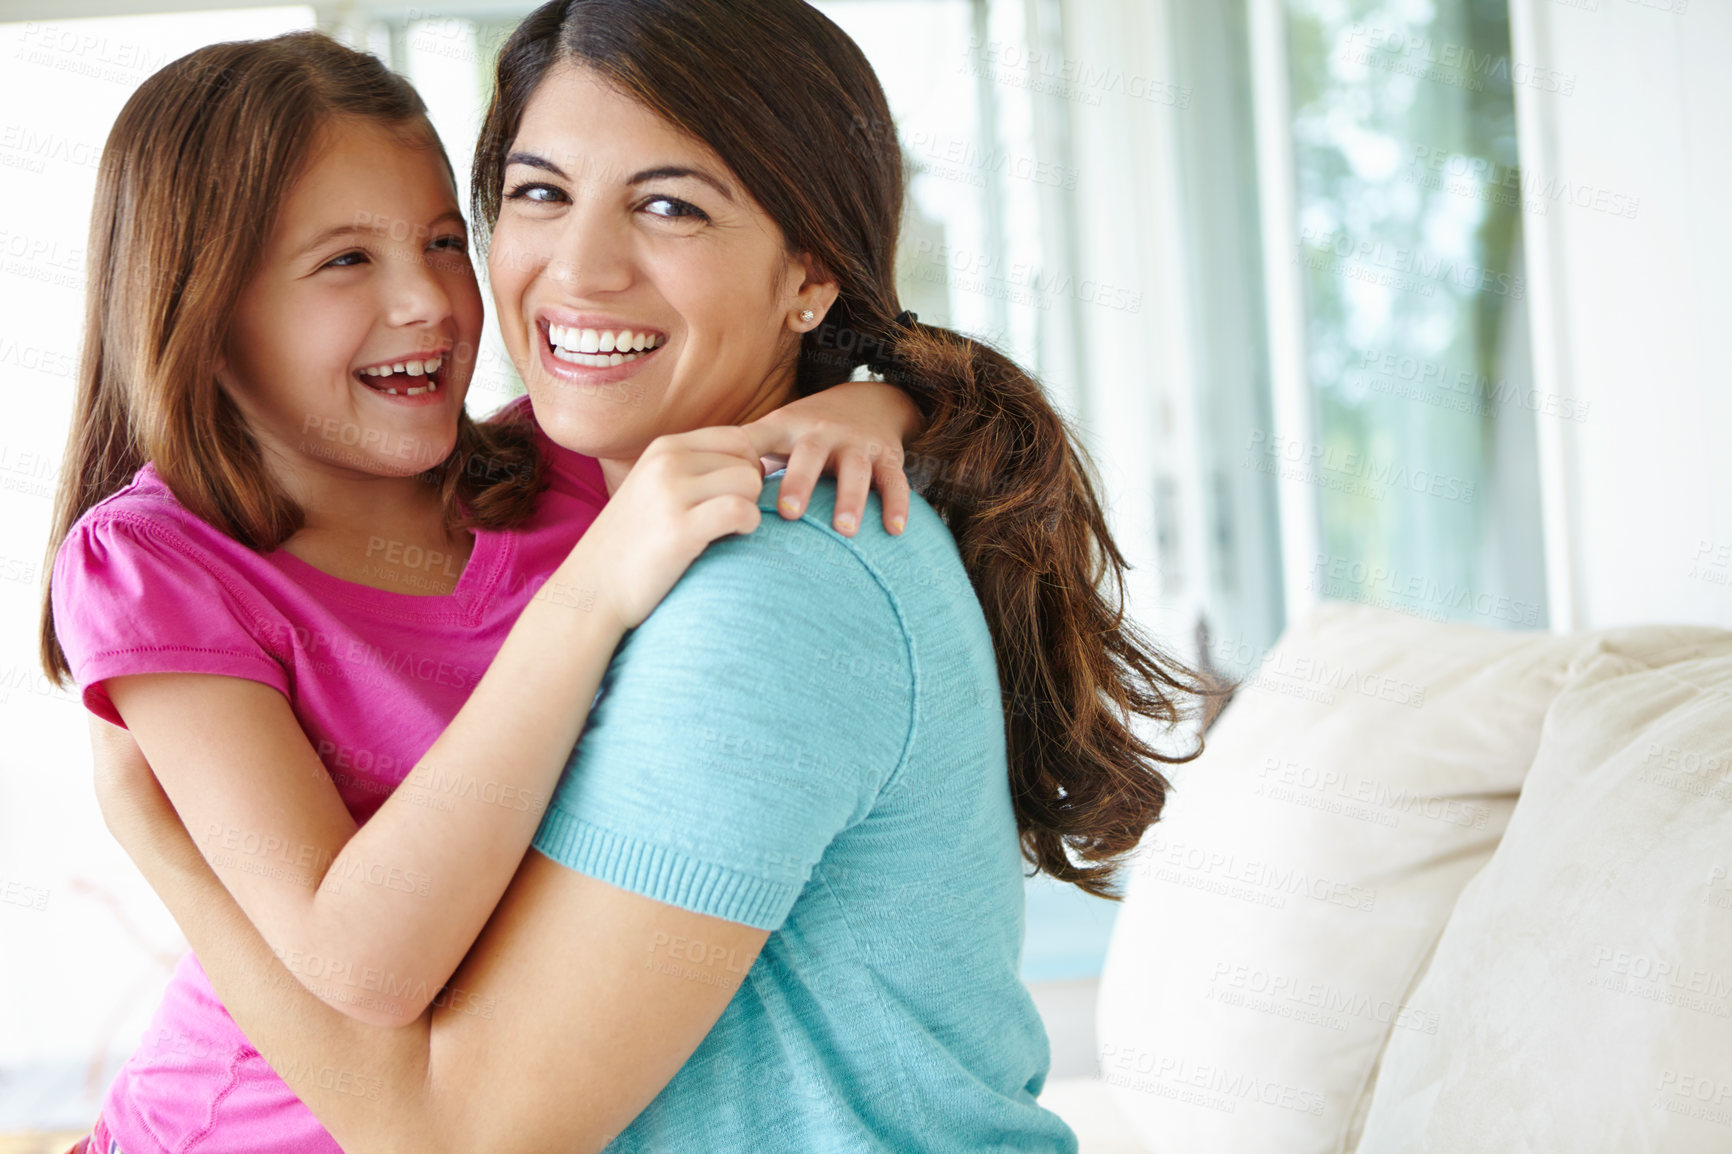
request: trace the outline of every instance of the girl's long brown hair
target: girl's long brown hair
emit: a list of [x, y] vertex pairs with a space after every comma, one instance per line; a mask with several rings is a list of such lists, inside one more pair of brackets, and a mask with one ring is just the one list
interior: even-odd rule
[[[307, 165], [320, 128], [335, 117], [364, 118], [393, 127], [445, 156], [415, 89], [373, 57], [350, 49], [323, 34], [309, 32], [209, 46], [179, 58], [148, 78], [125, 104], [102, 153], [87, 253], [86, 327], [73, 421], [62, 463], [47, 565], [82, 514], [126, 485], [148, 460], [180, 502], [201, 519], [255, 550], [272, 551], [300, 528], [303, 513], [272, 479], [237, 408], [215, 380], [215, 370], [234, 308], [273, 229], [278, 207]], [[531, 514], [544, 473], [528, 423], [477, 424], [463, 415], [452, 455], [424, 476], [442, 489], [448, 526], [510, 527]], [[51, 680], [63, 681], [70, 673], [55, 631], [49, 590], [44, 588], [40, 657]]]
[[566, 60], [590, 68], [715, 151], [781, 228], [790, 253], [811, 253], [838, 283], [841, 292], [822, 326], [803, 337], [796, 388], [806, 394], [850, 378], [854, 366], [871, 361], [917, 399], [929, 424], [912, 449], [929, 475], [922, 494], [943, 516], [958, 546], [994, 639], [1005, 709], [1011, 790], [1025, 856], [1038, 869], [1098, 896], [1111, 897], [1117, 868], [1161, 813], [1169, 784], [1157, 766], [1191, 760], [1201, 751], [1166, 755], [1138, 731], [1139, 718], [1169, 732], [1186, 718], [1176, 698], [1222, 691], [1154, 646], [1124, 617], [1124, 559], [1111, 538], [1085, 454], [1030, 375], [990, 346], [928, 323], [899, 327], [893, 265], [904, 190], [901, 153], [882, 88], [856, 44], [803, 0], [553, 0], [528, 17], [500, 51], [492, 100], [475, 154], [473, 218], [481, 230], [498, 221], [505, 159], [530, 97], [553, 64]]

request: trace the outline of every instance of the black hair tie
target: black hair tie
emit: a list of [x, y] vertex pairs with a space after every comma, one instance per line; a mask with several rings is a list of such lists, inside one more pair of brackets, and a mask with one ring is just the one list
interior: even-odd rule
[[[883, 352], [865, 361], [865, 367], [876, 376], [890, 378], [897, 363], [897, 359], [893, 348], [886, 348]], [[914, 325], [918, 318], [916, 313], [905, 310], [896, 316], [893, 323], [896, 328], [912, 332]]]

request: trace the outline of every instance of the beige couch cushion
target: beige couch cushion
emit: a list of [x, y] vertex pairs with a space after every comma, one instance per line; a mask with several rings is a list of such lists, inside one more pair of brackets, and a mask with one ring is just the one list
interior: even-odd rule
[[1427, 1037], [1445, 1027], [1435, 1012], [1401, 1006], [1462, 889], [1496, 846], [1536, 749], [1543, 719], [1582, 640], [1435, 623], [1368, 606], [1326, 603], [1288, 631], [1217, 722], [1203, 759], [1172, 771], [1176, 786], [1165, 817], [1147, 836], [1132, 869], [1103, 975], [1097, 1022], [1103, 1075], [1122, 1111], [1153, 1154], [1333, 1154], [1351, 1141], [1387, 1034]]
[[1732, 632], [1678, 629], [1602, 634], [1591, 659], [1553, 705], [1520, 805], [1494, 858], [1465, 890], [1410, 1005], [1436, 1032], [1396, 1031], [1389, 1042], [1359, 1152], [1659, 1150], [1677, 1154], [1732, 1150]]

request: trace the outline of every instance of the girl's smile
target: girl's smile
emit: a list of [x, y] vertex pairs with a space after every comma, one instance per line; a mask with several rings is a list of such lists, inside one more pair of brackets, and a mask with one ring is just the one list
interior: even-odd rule
[[449, 348], [429, 353], [414, 351], [401, 357], [386, 359], [378, 364], [364, 367], [356, 371], [363, 385], [390, 396], [410, 398], [438, 392], [445, 358], [449, 355]]

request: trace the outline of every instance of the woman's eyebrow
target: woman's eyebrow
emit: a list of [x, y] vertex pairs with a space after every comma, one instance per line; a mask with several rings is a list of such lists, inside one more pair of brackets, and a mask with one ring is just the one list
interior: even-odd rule
[[538, 154], [529, 152], [512, 152], [505, 158], [505, 166], [522, 165], [547, 171], [563, 179], [569, 179], [568, 175], [554, 162]]
[[733, 193], [726, 184], [703, 170], [674, 165], [667, 165], [642, 171], [629, 178], [628, 184], [637, 184], [658, 179], [690, 178], [699, 180], [709, 185], [730, 202], [734, 200]]
[[[626, 183], [634, 185], [657, 179], [691, 178], [699, 180], [709, 185], [731, 203], [736, 200], [731, 189], [725, 182], [702, 170], [675, 164], [668, 164], [640, 171], [628, 178]], [[530, 152], [512, 152], [505, 159], [505, 167], [516, 164], [547, 171], [563, 179], [570, 179], [567, 173], [551, 160], [539, 154]]]

